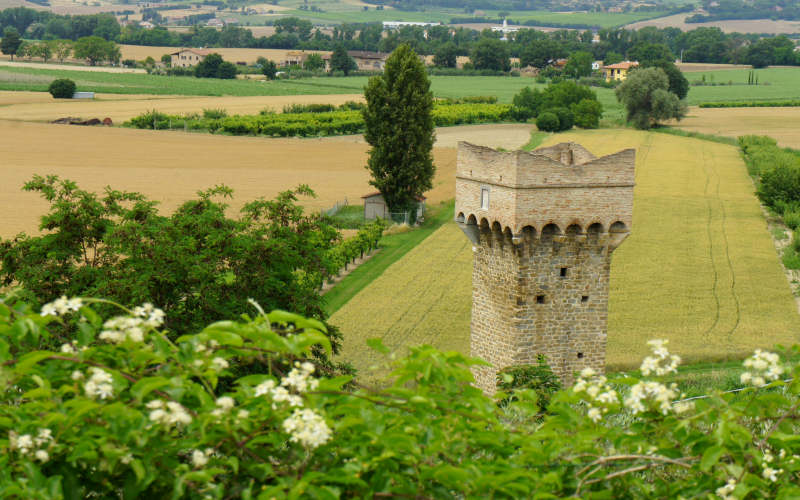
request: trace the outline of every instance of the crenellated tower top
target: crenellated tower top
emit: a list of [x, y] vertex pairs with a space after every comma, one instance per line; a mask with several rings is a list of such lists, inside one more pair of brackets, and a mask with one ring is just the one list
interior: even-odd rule
[[456, 219], [470, 236], [467, 226], [489, 228], [502, 231], [516, 240], [524, 233], [541, 234], [546, 231], [555, 234], [596, 232], [603, 233], [629, 233], [632, 221], [635, 153], [634, 149], [626, 149], [599, 159], [577, 143], [564, 143], [530, 152], [521, 151], [505, 152], [460, 141], [458, 148], [458, 157], [456, 178]]

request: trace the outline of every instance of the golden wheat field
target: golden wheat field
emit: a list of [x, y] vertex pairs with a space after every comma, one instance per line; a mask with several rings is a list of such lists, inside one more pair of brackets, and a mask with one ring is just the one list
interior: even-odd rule
[[693, 132], [734, 137], [750, 134], [767, 135], [776, 139], [779, 145], [785, 147], [800, 148], [800, 108], [794, 107], [763, 107], [741, 108], [706, 108], [692, 107], [687, 117], [680, 122], [673, 124], [674, 127]]
[[[312, 209], [328, 208], [345, 199], [352, 203], [361, 203], [360, 196], [375, 190], [368, 183], [369, 175], [365, 168], [367, 148], [365, 144], [317, 139], [270, 139], [255, 137], [236, 137], [194, 133], [155, 131], [102, 127], [89, 127], [6, 121], [0, 120], [0, 137], [2, 141], [2, 159], [0, 163], [0, 237], [10, 237], [22, 231], [34, 233], [47, 205], [34, 194], [22, 192], [20, 187], [35, 174], [54, 174], [77, 181], [82, 188], [100, 192], [108, 185], [117, 189], [141, 192], [160, 202], [163, 209], [172, 210], [200, 190], [222, 183], [235, 189], [234, 209], [240, 207], [242, 203], [261, 196], [272, 197], [280, 191], [305, 183], [317, 192], [318, 198], [301, 202]], [[453, 197], [452, 177], [455, 171], [455, 150], [451, 148], [435, 148], [434, 157], [438, 170], [433, 189], [426, 194], [432, 204]]]
[[[611, 369], [634, 367], [648, 351], [645, 341], [655, 338], [670, 339], [670, 347], [689, 362], [741, 357], [755, 348], [800, 342], [800, 319], [741, 158], [734, 147], [711, 142], [668, 135], [624, 130], [603, 130], [559, 134], [549, 139], [547, 144], [571, 140], [582, 144], [599, 157], [632, 146], [638, 151], [632, 236], [614, 253], [611, 280], [608, 346], [608, 365]], [[377, 360], [364, 345], [366, 338], [379, 337], [397, 353], [409, 345], [429, 343], [443, 349], [468, 350], [471, 295], [471, 247], [453, 224], [444, 226], [388, 269], [334, 314], [330, 321], [345, 332], [344, 357], [364, 370]]]
[[109, 117], [117, 124], [153, 109], [169, 114], [202, 113], [204, 109], [224, 109], [230, 114], [255, 114], [266, 108], [280, 112], [286, 104], [328, 103], [338, 105], [348, 101], [363, 101], [363, 94], [304, 95], [282, 96], [204, 96], [198, 97], [174, 96], [98, 94], [94, 100], [55, 100], [46, 92], [0, 92], [0, 119], [31, 121], [51, 121], [63, 117], [100, 118]]

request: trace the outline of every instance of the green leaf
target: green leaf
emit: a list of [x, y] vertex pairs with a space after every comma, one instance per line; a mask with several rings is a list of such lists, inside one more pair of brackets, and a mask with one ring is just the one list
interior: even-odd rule
[[140, 401], [148, 394], [153, 391], [166, 386], [170, 384], [170, 379], [158, 376], [156, 377], [150, 377], [144, 378], [138, 381], [131, 387], [130, 392], [136, 399]]
[[718, 446], [712, 446], [707, 448], [703, 454], [700, 464], [700, 469], [705, 472], [709, 471], [719, 460], [725, 451], [724, 447]]
[[20, 357], [14, 367], [14, 371], [18, 373], [25, 373], [36, 364], [55, 355], [55, 353], [48, 351], [34, 351]]
[[383, 354], [390, 354], [390, 349], [384, 345], [381, 338], [371, 338], [366, 340], [366, 344], [372, 349]]
[[217, 341], [222, 345], [230, 345], [238, 347], [243, 345], [243, 341], [241, 336], [234, 332], [234, 330], [238, 330], [239, 326], [235, 322], [227, 321], [220, 321], [206, 327], [201, 333], [201, 335]]
[[130, 462], [131, 468], [136, 476], [138, 483], [144, 480], [146, 476], [146, 472], [144, 467], [142, 463], [139, 459], [135, 459]]

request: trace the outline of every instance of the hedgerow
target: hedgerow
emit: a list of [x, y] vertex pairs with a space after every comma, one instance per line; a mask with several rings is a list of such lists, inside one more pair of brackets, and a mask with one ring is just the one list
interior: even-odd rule
[[362, 258], [378, 246], [379, 241], [387, 224], [384, 219], [379, 218], [372, 222], [361, 227], [358, 231], [356, 235], [339, 243], [327, 251], [326, 255], [326, 259], [328, 263], [328, 273], [326, 279], [338, 274], [341, 269], [347, 270], [347, 266], [357, 258]]
[[727, 101], [703, 103], [699, 104], [699, 108], [727, 108], [750, 107], [795, 107], [800, 106], [800, 100], [787, 100], [783, 101]]
[[[322, 136], [356, 134], [364, 131], [364, 121], [361, 112], [355, 109], [348, 109], [325, 112], [281, 113], [271, 113], [256, 115], [238, 115], [216, 118], [194, 115], [168, 115], [154, 110], [133, 118], [125, 124], [134, 128], [151, 129], [205, 130], [211, 132], [222, 132], [234, 135], [259, 135], [283, 137], [298, 136]], [[491, 103], [465, 103], [463, 104], [441, 104], [434, 107], [433, 114], [435, 126], [449, 126], [467, 124], [504, 122], [510, 119], [510, 105]]]
[[[0, 496], [9, 499], [99, 498], [227, 499], [412, 497], [417, 498], [661, 498], [788, 499], [800, 496], [800, 444], [797, 420], [800, 369], [773, 353], [758, 351], [744, 362], [743, 391], [690, 401], [675, 401], [681, 395], [662, 378], [675, 370], [679, 360], [658, 340], [640, 368], [643, 377], [606, 377], [585, 369], [572, 387], [554, 394], [545, 413], [539, 410], [534, 390], [517, 389], [512, 398], [502, 392], [492, 399], [473, 386], [470, 368], [481, 361], [423, 346], [411, 348], [409, 355], [393, 361], [390, 379], [382, 390], [358, 386], [350, 376], [332, 377], [308, 359], [312, 346], [330, 349], [322, 323], [280, 311], [265, 313], [252, 301], [252, 313], [234, 321], [220, 321], [175, 339], [163, 328], [164, 312], [150, 304], [118, 309], [103, 317], [95, 309], [102, 300], [63, 297], [36, 310], [10, 296], [0, 302]], [[240, 366], [258, 367], [245, 375], [235, 375]], [[387, 351], [378, 341], [372, 347]]]

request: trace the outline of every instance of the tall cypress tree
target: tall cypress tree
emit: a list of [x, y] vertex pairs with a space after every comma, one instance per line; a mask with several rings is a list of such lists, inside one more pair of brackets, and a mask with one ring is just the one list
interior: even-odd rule
[[434, 127], [432, 115], [433, 97], [424, 65], [408, 44], [402, 44], [387, 59], [384, 75], [372, 77], [365, 88], [366, 108], [363, 113], [366, 127], [365, 139], [371, 146], [367, 167], [372, 177], [370, 183], [380, 191], [391, 211], [410, 211], [413, 215], [420, 196], [432, 187], [432, 181], [435, 171], [431, 153], [434, 141]]

